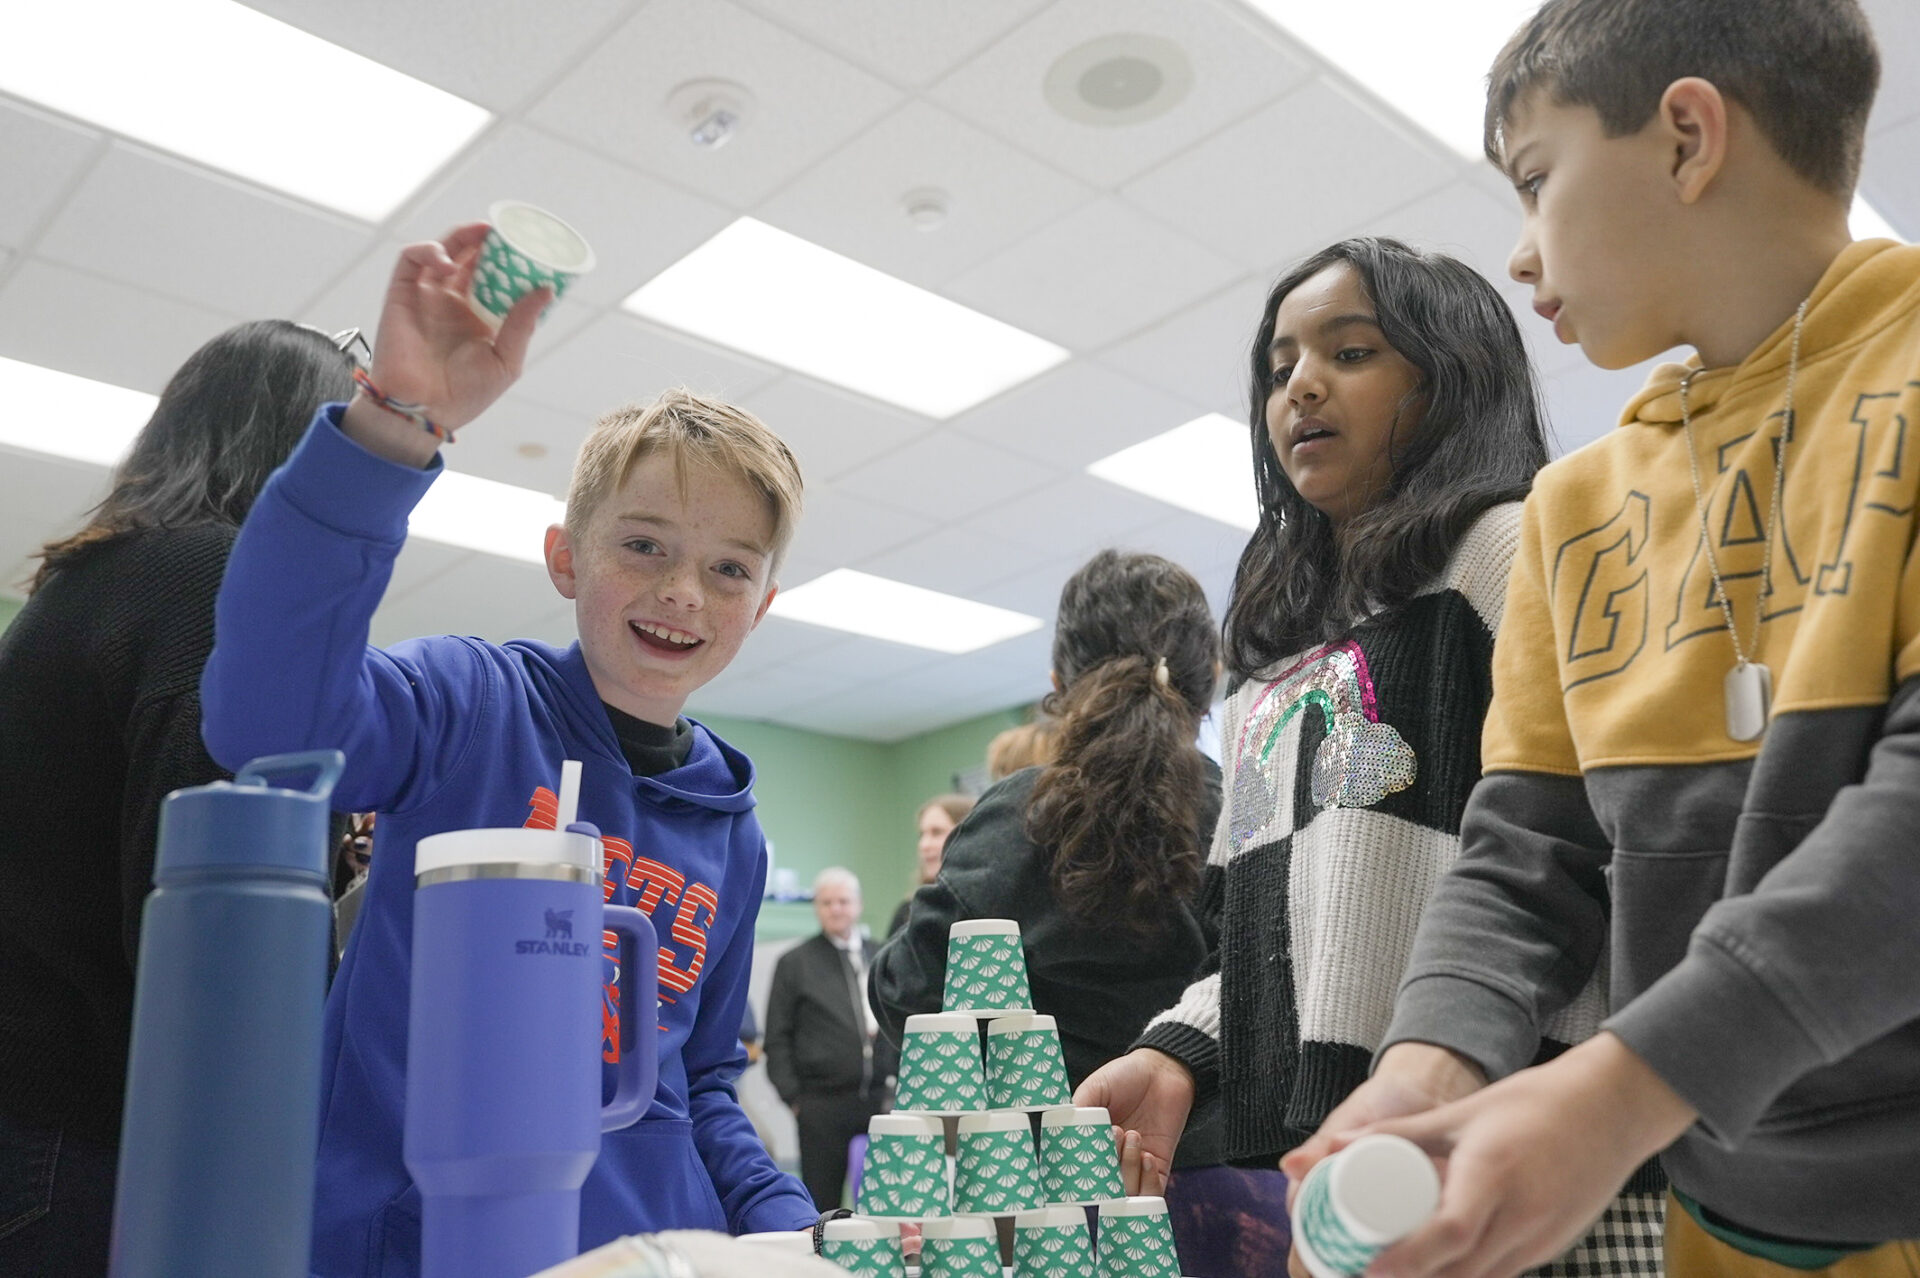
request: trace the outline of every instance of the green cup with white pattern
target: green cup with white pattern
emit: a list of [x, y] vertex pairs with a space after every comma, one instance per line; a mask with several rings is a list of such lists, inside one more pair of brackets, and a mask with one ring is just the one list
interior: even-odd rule
[[1179, 1278], [1181, 1272], [1164, 1198], [1137, 1195], [1106, 1202], [1100, 1205], [1098, 1220], [1098, 1252], [1099, 1278]]
[[938, 1013], [909, 1016], [903, 1028], [901, 1058], [897, 1070], [895, 1112], [947, 1114], [980, 1111], [989, 1107], [977, 1021], [970, 1015]]
[[999, 1245], [994, 1223], [983, 1217], [956, 1217], [928, 1222], [922, 1227], [921, 1278], [1002, 1278]]
[[1015, 1232], [1013, 1278], [1095, 1278], [1095, 1256], [1084, 1210], [1077, 1207], [1047, 1207], [1017, 1214], [1014, 1219]]
[[1004, 919], [961, 920], [950, 926], [942, 1011], [987, 1014], [1027, 1010], [1032, 1007], [1023, 947], [1018, 922]]
[[1419, 1227], [1437, 1208], [1441, 1186], [1433, 1161], [1415, 1144], [1395, 1135], [1376, 1134], [1363, 1137], [1316, 1164], [1301, 1186], [1294, 1205], [1292, 1238], [1301, 1260], [1316, 1278], [1340, 1278], [1362, 1272], [1377, 1253]]
[[844, 1218], [827, 1222], [823, 1225], [820, 1255], [841, 1268], [862, 1278], [905, 1278], [905, 1267], [898, 1225], [890, 1222]]
[[580, 276], [593, 268], [596, 258], [584, 237], [566, 222], [543, 209], [523, 202], [507, 200], [494, 203], [489, 210], [489, 228], [468, 289], [469, 308], [496, 329], [521, 296], [543, 286], [551, 288], [556, 299]]
[[1126, 1196], [1109, 1113], [1105, 1108], [1067, 1106], [1045, 1110], [1041, 1116], [1040, 1157], [1042, 1190], [1049, 1204], [1096, 1205]]
[[959, 1118], [954, 1207], [956, 1213], [1010, 1215], [1045, 1205], [1040, 1182], [1040, 1171], [1029, 1118], [1023, 1111], [1005, 1111], [965, 1115]]
[[878, 1115], [870, 1119], [857, 1210], [863, 1216], [898, 1219], [920, 1219], [949, 1216], [950, 1193], [943, 1126], [939, 1119], [899, 1114]]
[[988, 1023], [986, 1068], [988, 1097], [992, 1108], [1039, 1109], [1071, 1105], [1072, 1097], [1055, 1019], [1049, 1015], [1031, 1012], [994, 1019]]

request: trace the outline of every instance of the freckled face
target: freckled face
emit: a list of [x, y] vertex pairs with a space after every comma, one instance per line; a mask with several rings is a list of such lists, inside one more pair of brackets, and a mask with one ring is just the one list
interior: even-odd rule
[[765, 613], [778, 588], [771, 579], [773, 519], [764, 499], [739, 477], [690, 464], [683, 475], [670, 458], [656, 453], [637, 462], [617, 491], [607, 496], [575, 540], [561, 527], [548, 530], [547, 559], [550, 575], [562, 595], [573, 600], [583, 653], [598, 694], [609, 704], [649, 722], [672, 725], [690, 695], [725, 669]]
[[1283, 471], [1300, 495], [1338, 525], [1369, 507], [1392, 478], [1395, 451], [1412, 435], [1424, 406], [1415, 394], [1422, 380], [1418, 368], [1387, 343], [1360, 275], [1351, 265], [1338, 261], [1307, 279], [1285, 296], [1276, 309], [1274, 335], [1269, 351], [1272, 385], [1266, 408], [1268, 435]]

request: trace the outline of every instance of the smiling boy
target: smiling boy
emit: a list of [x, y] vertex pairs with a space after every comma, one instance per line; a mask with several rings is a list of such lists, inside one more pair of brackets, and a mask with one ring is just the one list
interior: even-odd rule
[[[746, 412], [679, 391], [601, 420], [581, 447], [563, 525], [547, 531], [544, 558], [556, 588], [574, 602], [580, 641], [566, 648], [445, 636], [370, 648], [367, 628], [406, 536], [408, 513], [440, 473], [439, 444], [493, 401], [516, 377], [543, 295], [526, 299], [495, 336], [467, 307], [464, 292], [485, 227], [464, 227], [441, 244], [410, 245], [395, 270], [367, 383], [349, 406], [325, 405], [303, 443], [263, 492], [241, 532], [216, 609], [216, 646], [203, 680], [204, 732], [213, 757], [234, 762], [273, 752], [335, 747], [348, 755], [335, 804], [382, 814], [365, 902], [328, 998], [312, 1272], [325, 1276], [418, 1273], [421, 1204], [401, 1158], [415, 842], [426, 835], [469, 827], [553, 826], [562, 761], [583, 761], [579, 814], [605, 834], [607, 900], [649, 913], [660, 940], [660, 1078], [652, 1107], [638, 1124], [607, 1134], [580, 1196], [583, 1251], [625, 1234], [680, 1227], [746, 1232], [807, 1227], [818, 1217], [802, 1184], [777, 1170], [739, 1106], [732, 1084], [746, 1061], [738, 1037], [767, 862], [747, 758], [680, 713], [689, 695], [725, 668], [767, 609], [802, 500], [799, 468], [782, 442]], [[616, 1002], [606, 1002], [602, 1051], [610, 1069], [621, 1048]]]
[[[1920, 1268], [1920, 1178], [1920, 564], [1915, 545], [1920, 453], [1920, 248], [1850, 240], [1846, 222], [1879, 62], [1856, 0], [1549, 0], [1507, 45], [1490, 74], [1487, 151], [1519, 190], [1525, 222], [1509, 266], [1558, 335], [1603, 367], [1625, 367], [1679, 344], [1697, 354], [1656, 370], [1610, 435], [1543, 470], [1528, 501], [1498, 645], [1481, 780], [1463, 822], [1461, 859], [1432, 897], [1373, 1078], [1284, 1164], [1296, 1178], [1365, 1125], [1411, 1137], [1446, 1159], [1443, 1204], [1428, 1224], [1377, 1259], [1370, 1274], [1507, 1275], [1554, 1254], [1597, 1213], [1635, 1166], [1657, 1152], [1670, 1175], [1666, 1267], [1674, 1275], [1781, 1273], [1780, 1265], [1859, 1278]], [[1607, 962], [1613, 1012], [1597, 1037], [1534, 1069], [1540, 1024]]]

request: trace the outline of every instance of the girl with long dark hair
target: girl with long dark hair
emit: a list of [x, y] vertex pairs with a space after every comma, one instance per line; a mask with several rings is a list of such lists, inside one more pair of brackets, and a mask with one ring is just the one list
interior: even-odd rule
[[907, 1015], [940, 1010], [949, 926], [958, 919], [1007, 918], [1022, 925], [1034, 1008], [1057, 1019], [1069, 1078], [1075, 1083], [1133, 1043], [1152, 1011], [1179, 996], [1208, 952], [1197, 901], [1202, 849], [1219, 807], [1218, 772], [1194, 744], [1219, 671], [1217, 632], [1203, 590], [1188, 572], [1159, 556], [1108, 551], [1098, 554], [1074, 574], [1062, 591], [1052, 658], [1055, 689], [1043, 706], [1058, 722], [1057, 750], [1050, 764], [1021, 770], [990, 787], [949, 838], [939, 877], [914, 895], [906, 928], [875, 957], [870, 978], [872, 1001], [884, 1032], [897, 1043]]
[[0, 1272], [56, 1275], [105, 1273], [142, 903], [150, 889], [159, 805], [169, 791], [226, 777], [201, 745], [199, 680], [213, 640], [213, 603], [237, 529], [269, 474], [291, 452], [321, 402], [351, 397], [353, 360], [324, 333], [280, 320], [241, 324], [200, 347], [172, 377], [101, 502], [78, 532], [45, 545], [26, 603], [0, 640]]
[[[1207, 861], [1205, 895], [1223, 941], [1206, 975], [1152, 1022], [1133, 1051], [1092, 1077], [1077, 1096], [1140, 1135], [1149, 1187], [1159, 1184], [1195, 1098], [1220, 1098], [1226, 1161], [1272, 1167], [1362, 1081], [1386, 1028], [1420, 914], [1433, 884], [1457, 856], [1461, 815], [1479, 772], [1479, 736], [1491, 693], [1491, 662], [1525, 493], [1548, 455], [1533, 373], [1512, 314], [1490, 283], [1456, 260], [1378, 238], [1339, 242], [1288, 270], [1271, 290], [1250, 351], [1250, 428], [1261, 519], [1238, 564], [1224, 635], [1231, 684], [1221, 729], [1226, 800]], [[1602, 1003], [1592, 989], [1543, 1028], [1549, 1054], [1593, 1033]], [[1646, 1242], [1644, 1227], [1627, 1223], [1653, 1201], [1625, 1200], [1588, 1245], [1627, 1247]]]

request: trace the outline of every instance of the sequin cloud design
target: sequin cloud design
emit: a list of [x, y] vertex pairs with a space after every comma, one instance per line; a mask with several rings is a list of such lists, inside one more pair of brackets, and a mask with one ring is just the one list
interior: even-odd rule
[[1241, 735], [1232, 801], [1234, 832], [1243, 846], [1271, 821], [1277, 809], [1278, 786], [1294, 784], [1292, 776], [1276, 778], [1273, 754], [1288, 723], [1309, 707], [1319, 709], [1328, 733], [1315, 754], [1311, 778], [1311, 798], [1321, 807], [1368, 807], [1413, 784], [1417, 767], [1414, 751], [1393, 727], [1379, 720], [1368, 664], [1358, 644], [1350, 640], [1316, 650], [1272, 680], [1249, 709]]

